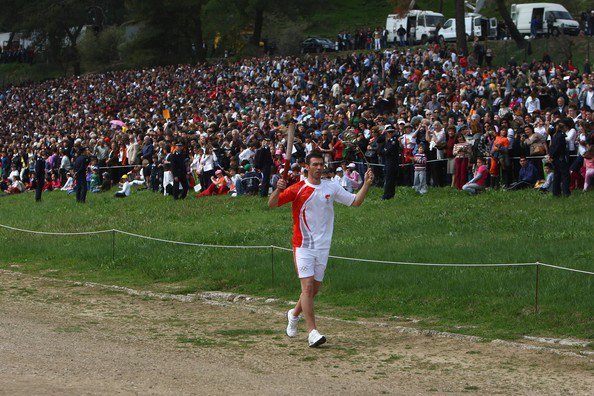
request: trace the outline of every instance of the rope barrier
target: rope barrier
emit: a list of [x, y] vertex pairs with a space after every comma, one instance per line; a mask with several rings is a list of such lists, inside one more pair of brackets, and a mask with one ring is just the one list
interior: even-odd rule
[[128, 232], [116, 229], [113, 229], [114, 232], [139, 238], [144, 239], [162, 242], [181, 245], [202, 247], [217, 248], [242, 249], [269, 249], [272, 247], [269, 245], [263, 246], [253, 245], [248, 245], [244, 246], [238, 245], [226, 245], [204, 244], [194, 243], [170, 240], [152, 237], [142, 235]]
[[[226, 245], [206, 244], [177, 241], [147, 236], [116, 229], [94, 231], [76, 232], [51, 232], [28, 230], [0, 224], [0, 227], [10, 230], [34, 234], [58, 236], [92, 235], [110, 233], [117, 233], [143, 239], [179, 245], [212, 248], [243, 249], [279, 249], [277, 250], [292, 252], [293, 249], [272, 245]], [[539, 262], [533, 263], [470, 263], [466, 264], [454, 263], [427, 263], [395, 261], [366, 259], [342, 256], [330, 255], [329, 258], [340, 260], [382, 264], [416, 266], [439, 267], [470, 267], [475, 268], [486, 267], [509, 267], [532, 266], [542, 266], [562, 270], [590, 275], [594, 275], [594, 272], [553, 265]]]
[[[430, 163], [446, 161], [451, 158], [444, 158], [440, 159], [427, 160], [426, 163]], [[542, 159], [547, 156], [526, 156], [525, 159]], [[403, 164], [399, 162], [398, 166], [402, 167], [403, 166], [411, 166], [416, 165], [412, 162], [408, 162]], [[385, 164], [373, 163], [369, 163], [369, 165], [374, 166], [385, 167]], [[331, 161], [327, 164], [339, 164], [345, 162], [349, 161]], [[353, 161], [352, 163], [358, 164], [367, 165], [367, 163], [359, 161]], [[525, 157], [509, 157], [510, 160], [518, 160]], [[483, 158], [493, 158], [490, 156], [483, 156]], [[577, 157], [577, 155], [571, 155], [568, 157]]]
[[590, 275], [594, 275], [594, 272], [592, 272], [581, 270], [570, 268], [552, 265], [551, 264], [539, 263], [538, 262], [539, 265], [551, 268], [568, 271], [586, 274]]
[[113, 230], [88, 231], [84, 232], [53, 232], [37, 231], [22, 229], [1, 224], [0, 223], [0, 227], [11, 230], [28, 233], [45, 235], [60, 236], [86, 235], [100, 234], [113, 232]]

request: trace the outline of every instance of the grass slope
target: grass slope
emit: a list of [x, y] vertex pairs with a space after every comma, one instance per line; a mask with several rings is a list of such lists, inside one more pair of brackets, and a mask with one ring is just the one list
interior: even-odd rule
[[[374, 189], [362, 208], [354, 209], [337, 205], [334, 241], [331, 253], [335, 255], [384, 260], [447, 263], [508, 263], [537, 261], [593, 271], [592, 248], [594, 244], [592, 206], [592, 194], [575, 193], [570, 199], [556, 199], [529, 191], [510, 193], [495, 191], [472, 197], [450, 189], [434, 189], [425, 197], [416, 196], [409, 188], [399, 188], [396, 199], [388, 202], [379, 200], [380, 190]], [[535, 269], [522, 267], [490, 268], [456, 268], [414, 267], [346, 261], [331, 259], [323, 292], [319, 299], [321, 311], [347, 318], [376, 316], [387, 318], [395, 316], [420, 318], [420, 326], [485, 336], [513, 338], [524, 334], [594, 338], [594, 277], [544, 268], [540, 272], [540, 313], [534, 315]], [[20, 264], [23, 271], [44, 272], [51, 269], [52, 276], [81, 280], [88, 280], [170, 291], [222, 290], [293, 299], [299, 294], [290, 252], [274, 251], [275, 275], [272, 283], [271, 250], [235, 250], [189, 247], [144, 240], [118, 234], [115, 239], [115, 260], [112, 260], [112, 234], [69, 237], [31, 235], [0, 229], [0, 267], [8, 268], [12, 263]], [[0, 223], [34, 230], [55, 231], [81, 231], [113, 228], [173, 240], [230, 245], [273, 245], [290, 247], [291, 224], [289, 207], [271, 211], [260, 198], [212, 197], [175, 201], [141, 190], [124, 200], [114, 199], [111, 194], [90, 195], [86, 205], [76, 205], [73, 197], [57, 192], [45, 193], [43, 204], [36, 204], [31, 194], [0, 198], [2, 213]]]

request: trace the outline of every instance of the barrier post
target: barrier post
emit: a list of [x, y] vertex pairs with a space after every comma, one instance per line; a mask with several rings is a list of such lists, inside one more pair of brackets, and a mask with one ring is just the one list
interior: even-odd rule
[[274, 263], [274, 246], [271, 246], [271, 272], [272, 286], [274, 286], [275, 280]]
[[112, 262], [115, 261], [115, 229], [112, 229]]
[[538, 261], [534, 264], [536, 264], [536, 273], [535, 292], [535, 314], [538, 314], [538, 308], [539, 288], [539, 278], [540, 264]]

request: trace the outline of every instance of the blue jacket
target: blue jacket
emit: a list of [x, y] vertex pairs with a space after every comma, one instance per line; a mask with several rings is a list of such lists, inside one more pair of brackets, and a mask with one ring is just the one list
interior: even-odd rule
[[535, 184], [538, 179], [537, 171], [535, 166], [530, 162], [528, 162], [526, 166], [520, 168], [519, 175], [519, 180], [527, 183], [534, 184]]

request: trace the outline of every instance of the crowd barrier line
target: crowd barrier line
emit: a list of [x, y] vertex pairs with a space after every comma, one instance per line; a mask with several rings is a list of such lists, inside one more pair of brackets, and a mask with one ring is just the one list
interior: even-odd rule
[[[292, 252], [293, 249], [272, 245], [224, 245], [195, 243], [171, 240], [147, 236], [116, 229], [94, 231], [76, 232], [50, 232], [29, 230], [0, 224], [0, 227], [10, 230], [34, 234], [58, 236], [92, 235], [99, 234], [112, 233], [112, 238], [117, 233], [138, 238], [179, 245], [199, 247], [214, 248], [241, 249], [271, 249], [271, 251], [278, 250]], [[516, 267], [527, 266], [546, 267], [554, 269], [580, 273], [588, 275], [594, 275], [594, 272], [559, 266], [539, 262], [521, 263], [470, 263], [466, 264], [456, 263], [426, 263], [367, 259], [341, 256], [330, 255], [329, 258], [339, 260], [381, 264], [419, 266], [436, 267], [467, 267], [478, 268], [482, 267], [486, 268], [491, 267]]]

